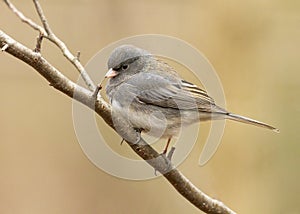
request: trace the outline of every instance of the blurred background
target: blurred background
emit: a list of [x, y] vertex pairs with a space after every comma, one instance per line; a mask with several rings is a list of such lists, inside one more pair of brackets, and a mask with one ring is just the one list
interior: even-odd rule
[[[300, 156], [299, 133], [300, 113], [299, 109], [300, 85], [300, 63], [299, 59], [300, 41], [300, 2], [296, 0], [210, 1], [195, 0], [187, 1], [172, 0], [157, 1], [75, 0], [53, 1], [41, 1], [44, 11], [53, 30], [68, 46], [72, 52], [81, 51], [81, 61], [84, 65], [99, 50], [114, 41], [139, 34], [163, 34], [183, 39], [204, 53], [216, 70], [224, 86], [228, 110], [272, 124], [282, 130], [279, 134], [263, 129], [228, 121], [221, 145], [212, 159], [203, 168], [197, 164], [207, 133], [200, 136], [192, 152], [179, 168], [195, 185], [209, 195], [222, 201], [238, 213], [300, 213], [299, 202]], [[49, 86], [47, 82], [33, 69], [5, 53], [0, 53], [0, 195], [0, 213], [200, 213], [197, 209], [176, 192], [163, 177], [145, 181], [133, 181], [120, 179], [107, 174], [93, 165], [83, 153], [77, 141], [73, 127], [72, 114], [72, 100]], [[0, 8], [0, 29], [17, 40], [34, 49], [37, 33], [23, 23], [1, 1]], [[68, 77], [76, 81], [79, 74], [65, 59], [55, 46], [44, 40], [42, 54]], [[38, 22], [32, 1], [12, 1], [24, 14]], [[111, 131], [115, 144], [119, 145], [120, 139]], [[132, 153], [125, 143], [120, 149]], [[110, 129], [104, 125], [100, 129]]]

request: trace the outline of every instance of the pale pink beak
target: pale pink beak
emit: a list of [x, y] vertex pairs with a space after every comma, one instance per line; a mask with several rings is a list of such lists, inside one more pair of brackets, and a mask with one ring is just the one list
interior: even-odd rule
[[115, 70], [114, 71], [111, 67], [106, 74], [105, 77], [106, 78], [110, 78], [114, 77], [118, 74]]

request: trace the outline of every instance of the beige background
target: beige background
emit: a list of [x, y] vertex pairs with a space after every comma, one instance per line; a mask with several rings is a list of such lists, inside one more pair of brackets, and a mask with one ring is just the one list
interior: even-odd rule
[[[296, 0], [213, 1], [173, 1], [169, 0], [161, 1], [87, 1], [82, 0], [64, 1], [53, 1], [41, 1], [52, 28], [60, 38], [64, 40], [73, 52], [80, 50], [83, 65], [99, 50], [108, 44], [122, 38], [138, 34], [153, 33], [170, 35], [185, 40], [205, 54], [214, 66], [223, 84], [227, 102], [227, 108], [234, 112], [268, 122], [280, 128], [281, 133], [277, 134], [266, 130], [231, 122], [227, 123], [222, 143], [218, 151], [211, 161], [203, 167], [198, 166], [198, 159], [205, 140], [205, 133], [200, 138], [189, 158], [179, 167], [190, 180], [209, 195], [219, 199], [239, 213], [299, 213], [299, 177], [300, 150], [299, 141], [299, 89], [300, 11], [300, 3]], [[72, 118], [71, 100], [64, 95], [48, 86], [46, 81], [28, 66], [5, 53], [0, 54], [0, 213], [200, 213], [191, 204], [184, 199], [162, 178], [138, 182], [119, 179], [106, 174], [94, 166], [81, 151], [73, 129]], [[16, 39], [33, 48], [37, 33], [19, 21], [1, 1], [0, 8], [0, 28]], [[75, 81], [78, 75], [76, 70], [64, 59], [56, 47], [48, 42], [43, 42], [43, 55], [66, 75]], [[15, 1], [16, 5], [27, 15], [38, 21], [31, 1]], [[112, 146], [132, 152], [126, 144], [121, 147]], [[113, 143], [119, 144], [119, 139], [115, 135]]]

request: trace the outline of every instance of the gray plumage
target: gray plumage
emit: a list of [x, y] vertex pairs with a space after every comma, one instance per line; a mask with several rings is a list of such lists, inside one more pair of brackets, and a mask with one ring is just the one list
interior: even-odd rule
[[196, 122], [208, 120], [223, 119], [229, 119], [258, 126], [270, 129], [274, 131], [278, 131], [278, 129], [264, 123], [255, 120], [231, 113], [216, 105], [213, 99], [204, 90], [193, 84], [181, 78], [173, 68], [166, 63], [158, 59], [146, 51], [131, 45], [123, 45], [116, 48], [112, 53], [108, 61], [108, 68], [114, 72], [109, 81], [106, 88], [106, 92], [112, 105], [113, 113], [126, 119], [134, 127], [140, 130], [147, 132], [151, 135], [170, 138], [178, 133], [181, 125], [186, 126]]

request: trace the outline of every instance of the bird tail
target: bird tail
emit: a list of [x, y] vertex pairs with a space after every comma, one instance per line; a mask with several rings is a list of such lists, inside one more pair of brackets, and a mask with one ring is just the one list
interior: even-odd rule
[[244, 123], [254, 125], [260, 127], [266, 128], [278, 133], [280, 132], [279, 129], [276, 128], [272, 126], [262, 122], [254, 120], [254, 119], [249, 118], [235, 114], [231, 113], [228, 113], [227, 116], [228, 119]]

